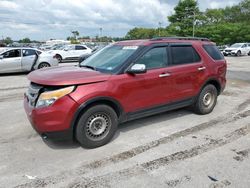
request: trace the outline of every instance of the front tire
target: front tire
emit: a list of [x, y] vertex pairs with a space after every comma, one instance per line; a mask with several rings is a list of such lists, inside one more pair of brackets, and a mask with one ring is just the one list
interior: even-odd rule
[[118, 122], [118, 118], [116, 112], [110, 107], [106, 105], [97, 105], [90, 108], [82, 114], [77, 124], [76, 131], [75, 133], [76, 139], [81, 145], [82, 146], [86, 148], [94, 148], [99, 147], [106, 144], [111, 140], [115, 133], [117, 129]]
[[241, 51], [237, 51], [236, 56], [239, 56], [237, 57], [241, 56]]
[[211, 84], [209, 84], [204, 87], [200, 93], [196, 101], [193, 106], [194, 112], [196, 112], [198, 114], [204, 115], [209, 113], [212, 112], [217, 102], [217, 98], [218, 92], [215, 86]]

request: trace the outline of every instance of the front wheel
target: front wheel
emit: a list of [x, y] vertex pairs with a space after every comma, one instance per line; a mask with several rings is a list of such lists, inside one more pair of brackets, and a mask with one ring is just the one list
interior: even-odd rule
[[75, 133], [76, 139], [83, 147], [90, 148], [95, 148], [104, 145], [110, 141], [114, 135], [117, 129], [118, 121], [117, 115], [115, 111], [110, 107], [106, 105], [97, 105], [90, 108], [82, 114], [77, 124], [76, 131]]
[[236, 56], [239, 56], [237, 57], [241, 56], [241, 51], [237, 51]]
[[213, 110], [215, 106], [217, 101], [217, 97], [218, 93], [216, 87], [214, 85], [210, 84], [204, 87], [200, 93], [196, 101], [193, 106], [193, 108], [196, 113], [204, 115], [209, 113]]

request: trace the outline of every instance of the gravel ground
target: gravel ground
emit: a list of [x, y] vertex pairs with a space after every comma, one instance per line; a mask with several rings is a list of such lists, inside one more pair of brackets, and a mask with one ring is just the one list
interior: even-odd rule
[[[228, 81], [226, 89], [218, 99], [218, 103], [213, 112], [204, 116], [199, 116], [186, 109], [177, 110], [122, 124], [114, 138], [110, 143], [102, 147], [90, 150], [82, 148], [77, 143], [69, 142], [61, 142], [43, 141], [32, 128], [27, 119], [22, 106], [23, 94], [29, 84], [25, 74], [0, 75], [0, 126], [1, 130], [0, 141], [0, 187], [120, 187], [181, 187], [185, 188], [202, 187], [214, 188], [229, 187], [246, 188], [250, 187], [250, 135], [250, 56], [242, 57], [227, 57], [228, 65]], [[63, 64], [64, 67], [70, 64]]]

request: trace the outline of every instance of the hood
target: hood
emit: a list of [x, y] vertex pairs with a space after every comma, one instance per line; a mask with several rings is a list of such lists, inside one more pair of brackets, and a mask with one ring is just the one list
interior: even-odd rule
[[57, 86], [70, 85], [83, 84], [87, 84], [97, 82], [102, 82], [108, 80], [108, 78], [112, 75], [108, 74], [100, 73], [100, 72], [85, 68], [83, 68], [75, 66], [62, 66], [60, 67], [46, 68], [37, 70], [32, 72], [28, 75], [28, 79], [32, 82], [43, 85]]
[[239, 48], [233, 48], [229, 47], [224, 50], [230, 50], [234, 51], [238, 49]]

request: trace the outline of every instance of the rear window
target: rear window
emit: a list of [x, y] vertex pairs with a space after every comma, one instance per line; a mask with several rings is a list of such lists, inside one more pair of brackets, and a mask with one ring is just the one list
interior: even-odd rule
[[198, 62], [201, 60], [200, 57], [194, 49], [193, 47], [188, 45], [189, 46], [171, 46], [172, 64], [175, 65], [186, 64]]
[[205, 50], [209, 55], [211, 57], [215, 60], [220, 60], [224, 59], [224, 56], [222, 54], [215, 45], [203, 45], [203, 47]]

